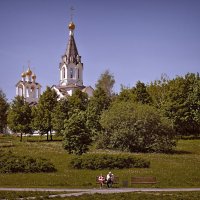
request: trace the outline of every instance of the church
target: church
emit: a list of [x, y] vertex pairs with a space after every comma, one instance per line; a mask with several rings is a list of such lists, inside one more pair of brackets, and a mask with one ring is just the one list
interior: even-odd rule
[[[66, 50], [64, 54], [61, 58], [61, 63], [60, 61], [59, 68], [60, 80], [58, 85], [53, 85], [51, 88], [56, 91], [59, 100], [62, 98], [67, 98], [67, 96], [71, 96], [76, 90], [80, 90], [88, 94], [88, 97], [92, 97], [94, 89], [90, 86], [84, 86], [83, 81], [83, 64], [81, 61], [81, 57], [78, 52], [74, 37], [75, 24], [71, 21], [68, 26], [69, 30], [69, 37], [67, 46]], [[35, 81], [36, 77], [37, 76], [31, 72], [30, 67], [29, 67], [27, 71], [22, 73], [22, 80], [17, 83], [16, 86], [16, 95], [23, 96], [28, 103], [33, 104], [37, 104], [39, 98], [41, 94], [41, 85]]]
[[22, 73], [21, 75], [21, 79], [16, 85], [16, 95], [19, 96], [23, 96], [28, 103], [31, 104], [37, 104], [39, 98], [41, 94], [41, 85], [37, 82], [36, 81], [36, 74], [34, 74], [31, 70], [29, 66], [27, 71]]
[[78, 52], [74, 37], [75, 24], [72, 22], [70, 22], [68, 27], [69, 29], [69, 37], [66, 51], [62, 57], [59, 65], [60, 79], [59, 85], [54, 85], [53, 84], [52, 89], [54, 89], [58, 95], [60, 99], [64, 97], [71, 96], [75, 91], [76, 90], [80, 90], [83, 92], [87, 93], [90, 98], [93, 94], [94, 89], [90, 86], [84, 86], [83, 81], [83, 64], [81, 61], [81, 57]]

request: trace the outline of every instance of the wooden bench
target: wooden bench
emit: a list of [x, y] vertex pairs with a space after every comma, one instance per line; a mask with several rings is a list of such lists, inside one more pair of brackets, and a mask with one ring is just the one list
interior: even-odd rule
[[156, 177], [131, 177], [131, 184], [156, 184], [157, 182]]
[[[119, 177], [115, 176], [114, 175], [113, 184], [119, 184]], [[98, 180], [99, 176], [96, 176], [96, 184], [100, 184], [102, 183]], [[103, 177], [106, 179], [106, 177], [104, 175]], [[103, 183], [106, 184], [106, 181]]]

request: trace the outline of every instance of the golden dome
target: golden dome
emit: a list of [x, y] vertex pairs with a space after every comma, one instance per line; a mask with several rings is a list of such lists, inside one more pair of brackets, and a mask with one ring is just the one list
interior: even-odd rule
[[29, 67], [27, 71], [26, 70], [26, 75], [31, 76], [32, 74], [32, 72]]
[[75, 24], [72, 22], [70, 22], [68, 26], [70, 30], [74, 30], [75, 28]]
[[32, 79], [36, 79], [36, 76], [33, 72], [32, 77]]
[[24, 77], [22, 78], [26, 77], [26, 72], [23, 72], [21, 75], [21, 77]]

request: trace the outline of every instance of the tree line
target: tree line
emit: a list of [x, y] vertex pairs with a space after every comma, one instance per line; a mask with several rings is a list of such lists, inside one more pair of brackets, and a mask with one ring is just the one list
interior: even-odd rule
[[18, 132], [22, 134], [31, 134], [35, 131], [39, 131], [40, 134], [47, 134], [47, 140], [52, 140], [52, 133], [63, 136], [63, 146], [69, 153], [82, 154], [88, 151], [91, 144], [96, 148], [121, 150], [131, 152], [171, 152], [176, 145], [177, 139], [183, 136], [188, 136], [192, 135], [198, 137], [200, 133], [200, 79], [199, 74], [189, 73], [184, 76], [178, 76], [173, 79], [169, 79], [166, 75], [162, 75], [160, 79], [147, 84], [138, 81], [134, 87], [129, 88], [122, 85], [119, 94], [114, 94], [113, 89], [115, 81], [114, 77], [107, 69], [100, 77], [95, 86], [94, 95], [90, 98], [84, 93], [77, 89], [72, 96], [57, 101], [57, 93], [48, 86], [40, 98], [37, 106], [30, 106], [23, 98], [18, 96], [8, 105], [5, 94], [0, 90], [0, 131], [2, 132], [6, 125], [14, 132]]

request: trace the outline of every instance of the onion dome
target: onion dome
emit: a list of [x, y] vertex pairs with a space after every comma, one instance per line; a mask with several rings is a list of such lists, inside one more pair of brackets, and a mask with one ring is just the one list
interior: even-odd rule
[[36, 79], [36, 76], [33, 72], [32, 77], [32, 79]]
[[22, 78], [25, 78], [26, 76], [26, 72], [23, 72], [21, 75]]
[[27, 71], [26, 70], [26, 75], [29, 76], [33, 75], [32, 74], [32, 72], [29, 67]]
[[74, 30], [75, 28], [75, 24], [72, 22], [70, 22], [68, 26], [68, 27], [70, 30]]

